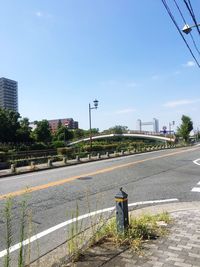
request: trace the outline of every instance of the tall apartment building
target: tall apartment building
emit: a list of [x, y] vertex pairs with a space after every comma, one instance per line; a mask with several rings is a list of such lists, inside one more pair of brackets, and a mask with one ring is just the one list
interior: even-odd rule
[[12, 110], [17, 112], [18, 110], [18, 85], [16, 81], [12, 80], [3, 77], [1, 78], [0, 79], [0, 108]]

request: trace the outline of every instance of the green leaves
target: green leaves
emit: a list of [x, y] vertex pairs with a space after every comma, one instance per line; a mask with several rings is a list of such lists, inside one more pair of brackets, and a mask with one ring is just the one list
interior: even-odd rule
[[47, 143], [51, 142], [52, 138], [50, 126], [48, 121], [46, 120], [41, 120], [43, 121], [39, 121], [35, 123], [37, 126], [35, 130], [33, 132], [33, 137], [36, 141], [37, 142], [42, 142]]
[[17, 138], [16, 133], [17, 131], [20, 127], [19, 121], [20, 115], [19, 113], [9, 110], [5, 109], [0, 109], [0, 142], [15, 142]]
[[189, 135], [190, 133], [193, 129], [193, 123], [190, 117], [183, 115], [181, 119], [182, 120], [182, 124], [181, 125], [178, 129], [178, 135], [183, 138], [185, 142], [188, 142], [189, 138]]

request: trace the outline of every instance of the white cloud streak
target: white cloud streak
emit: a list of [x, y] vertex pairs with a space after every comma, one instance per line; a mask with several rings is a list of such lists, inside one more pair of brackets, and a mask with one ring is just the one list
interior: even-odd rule
[[44, 14], [40, 11], [38, 11], [34, 14], [38, 17], [42, 17], [43, 15]]
[[187, 63], [182, 66], [186, 67], [190, 67], [188, 68], [196, 66], [196, 63], [193, 61], [188, 61]]
[[37, 10], [39, 11], [35, 12], [35, 16], [39, 18], [48, 18], [46, 19], [51, 18], [52, 18], [52, 15], [48, 13], [44, 13], [44, 12]]
[[180, 100], [170, 101], [164, 104], [163, 106], [166, 107], [170, 108], [174, 108], [178, 106], [187, 105], [189, 105], [200, 102], [200, 99], [190, 100], [192, 99], [184, 99]]
[[118, 114], [127, 114], [135, 112], [136, 110], [132, 108], [126, 108], [128, 109], [119, 110], [114, 113]]
[[131, 88], [135, 88], [139, 86], [136, 82], [132, 81], [125, 81], [111, 80], [107, 80], [109, 81], [104, 81], [100, 83], [100, 84], [104, 86], [115, 87]]

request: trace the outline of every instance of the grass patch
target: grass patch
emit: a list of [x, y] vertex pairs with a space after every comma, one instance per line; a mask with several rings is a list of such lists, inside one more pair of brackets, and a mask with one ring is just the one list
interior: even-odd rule
[[168, 213], [164, 212], [164, 213], [156, 215], [145, 214], [140, 217], [134, 217], [130, 216], [129, 221], [129, 226], [126, 232], [121, 234], [117, 232], [116, 219], [112, 218], [101, 230], [97, 235], [97, 243], [107, 240], [118, 246], [126, 245], [132, 248], [137, 251], [142, 245], [142, 242], [146, 240], [155, 239], [166, 234], [166, 228], [161, 225], [167, 225], [171, 220], [171, 219]]
[[146, 214], [148, 215], [143, 215], [140, 217], [134, 217], [130, 216], [129, 221], [129, 226], [126, 232], [122, 234], [118, 233], [117, 230], [116, 223], [116, 219], [112, 218], [102, 229], [97, 235], [97, 242], [101, 242], [101, 239], [106, 240], [112, 241], [115, 245], [128, 245], [134, 248], [134, 243], [137, 251], [137, 249], [144, 240], [156, 239], [157, 237], [162, 236], [166, 233], [166, 226], [165, 228], [158, 222], [163, 222], [164, 224], [165, 225], [169, 223], [171, 219], [168, 213], [161, 213], [163, 214], [154, 215]]
[[105, 243], [109, 244], [109, 246], [113, 247], [125, 247], [130, 248], [137, 253], [142, 253], [143, 243], [150, 240], [154, 240], [158, 238], [167, 234], [167, 226], [171, 221], [171, 216], [166, 212], [162, 213], [157, 215], [153, 215], [147, 214], [137, 217], [130, 216], [129, 221], [129, 226], [126, 232], [121, 234], [117, 232], [116, 222], [116, 218], [113, 218], [108, 221], [103, 223], [101, 227], [95, 233], [92, 229], [92, 237], [88, 243], [88, 246], [83, 249], [80, 249], [74, 253], [74, 257], [71, 257], [72, 261], [73, 262], [77, 261], [84, 257], [84, 253], [90, 248], [93, 247], [98, 246]]

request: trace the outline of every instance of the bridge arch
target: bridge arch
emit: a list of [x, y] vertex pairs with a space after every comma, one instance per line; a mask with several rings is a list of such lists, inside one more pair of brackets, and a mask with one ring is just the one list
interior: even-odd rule
[[[151, 139], [166, 142], [175, 142], [175, 139], [173, 138], [166, 137], [158, 135], [147, 134], [137, 133], [129, 133], [127, 134], [110, 134], [104, 135], [92, 136], [92, 140], [105, 139], [115, 137], [127, 137]], [[90, 138], [84, 138], [70, 143], [68, 143], [68, 146], [71, 146], [82, 142], [86, 142], [90, 140]]]

